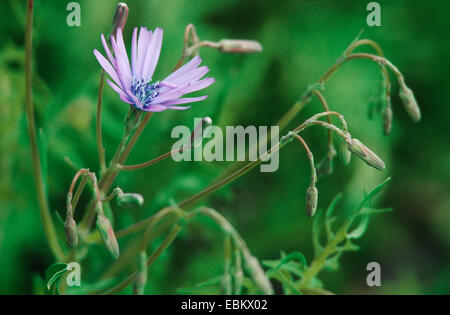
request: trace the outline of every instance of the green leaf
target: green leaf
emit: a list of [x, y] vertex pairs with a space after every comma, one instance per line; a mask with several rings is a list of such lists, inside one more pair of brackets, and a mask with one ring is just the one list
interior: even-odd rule
[[330, 203], [326, 211], [326, 220], [329, 220], [331, 217], [338, 202], [343, 198], [343, 194], [341, 193], [340, 193], [336, 195]]
[[301, 295], [302, 293], [300, 292], [292, 281], [292, 280], [287, 277], [282, 271], [274, 269], [268, 271], [267, 276], [274, 279], [278, 280], [283, 286], [283, 288], [285, 292], [286, 293], [290, 291], [296, 294]]
[[364, 234], [367, 229], [369, 220], [369, 215], [367, 214], [361, 214], [363, 215], [358, 215], [353, 218], [355, 219], [358, 217], [360, 217], [360, 221], [357, 227], [355, 228], [350, 232], [349, 233], [347, 229], [347, 233], [346, 235], [348, 239], [355, 239], [359, 238]]
[[312, 236], [313, 246], [314, 251], [315, 255], [316, 256], [320, 255], [320, 254], [323, 250], [323, 246], [321, 245], [320, 238], [320, 234], [321, 226], [323, 223], [322, 217], [323, 215], [323, 211], [318, 211], [318, 212], [315, 217], [313, 224]]
[[302, 266], [306, 267], [307, 265], [306, 259], [304, 255], [300, 252], [294, 252], [292, 253], [291, 253], [282, 258], [280, 262], [276, 265], [274, 269], [278, 269], [283, 265], [293, 260], [297, 259], [300, 263]]
[[361, 210], [362, 209], [370, 203], [371, 199], [373, 199], [377, 193], [378, 194], [381, 191], [388, 182], [390, 182], [391, 178], [390, 177], [385, 180], [385, 181], [374, 188], [364, 199], [358, 206], [354, 211], [354, 213], [359, 213]]
[[52, 286], [55, 285], [55, 288], [57, 283], [57, 282], [62, 275], [68, 270], [69, 266], [67, 263], [54, 263], [46, 270], [45, 275], [45, 281], [47, 289], [47, 290], [51, 291]]

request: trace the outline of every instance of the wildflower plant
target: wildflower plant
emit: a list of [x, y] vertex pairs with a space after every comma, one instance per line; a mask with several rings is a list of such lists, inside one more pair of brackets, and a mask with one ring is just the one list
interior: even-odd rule
[[[135, 294], [146, 294], [147, 271], [190, 221], [205, 215], [219, 226], [224, 236], [224, 273], [191, 288], [180, 289], [180, 292], [215, 292], [230, 294], [276, 293], [273, 283], [279, 281], [284, 294], [328, 294], [327, 285], [319, 280], [318, 275], [325, 268], [336, 269], [342, 253], [360, 248], [353, 242], [366, 232], [370, 215], [392, 210], [372, 208], [371, 200], [387, 185], [387, 180], [368, 193], [349, 216], [342, 218], [335, 209], [342, 195], [338, 195], [323, 212], [318, 205], [322, 203], [319, 197], [320, 177], [333, 174], [333, 164], [337, 154], [334, 137], [338, 137], [340, 161], [345, 165], [349, 164], [353, 155], [381, 172], [385, 169], [385, 162], [361, 141], [353, 137], [343, 114], [333, 111], [323, 93], [327, 81], [343, 64], [356, 59], [364, 59], [374, 62], [379, 66], [382, 81], [369, 107], [369, 113], [382, 113], [384, 134], [390, 134], [393, 118], [390, 73], [393, 73], [399, 84], [399, 95], [407, 112], [415, 122], [422, 118], [417, 102], [399, 69], [385, 58], [380, 46], [372, 40], [356, 38], [330, 68], [314, 83], [310, 85], [277, 124], [285, 132], [282, 138], [254, 161], [234, 164], [225, 170], [212, 184], [185, 200], [171, 203], [151, 216], [121, 229], [115, 226], [113, 213], [109, 204], [114, 201], [121, 207], [139, 207], [143, 205], [143, 197], [122, 187], [113, 187], [116, 177], [123, 171], [137, 170], [153, 165], [175, 153], [170, 151], [149, 161], [133, 165], [126, 165], [127, 159], [154, 113], [169, 110], [187, 110], [190, 106], [179, 106], [204, 100], [207, 96], [183, 97], [189, 93], [205, 89], [214, 82], [214, 78], [203, 78], [210, 69], [201, 65], [200, 49], [209, 48], [224, 53], [260, 53], [263, 47], [257, 41], [249, 40], [222, 39], [218, 41], [200, 40], [192, 23], [185, 28], [182, 54], [172, 73], [160, 81], [154, 80], [153, 76], [161, 52], [163, 32], [160, 28], [150, 31], [144, 27], [132, 29], [131, 54], [129, 59], [123, 35], [128, 15], [128, 6], [123, 3], [118, 3], [110, 36], [100, 36], [105, 56], [96, 49], [94, 54], [100, 65], [100, 79], [98, 92], [96, 130], [98, 155], [100, 170], [97, 174], [88, 168], [77, 168], [67, 193], [65, 220], [55, 221], [51, 214], [45, 193], [40, 157], [36, 139], [31, 78], [33, 0], [28, 0], [26, 35], [26, 108], [34, 174], [44, 230], [51, 249], [57, 262], [48, 269], [46, 275], [46, 286], [49, 293], [87, 294], [117, 293], [131, 285]], [[238, 232], [220, 212], [209, 207], [199, 204], [202, 199], [235, 180], [290, 143], [298, 143], [305, 152], [310, 166], [310, 183], [306, 190], [306, 214], [314, 220], [312, 238], [315, 254], [310, 263], [301, 252], [282, 253], [279, 259], [260, 262], [252, 253]], [[129, 105], [129, 111], [124, 121], [123, 136], [112, 159], [106, 163], [102, 137], [102, 98], [105, 80], [123, 102]], [[87, 283], [79, 288], [68, 287], [59, 279], [67, 272], [70, 260], [82, 263], [100, 242], [110, 254], [114, 262], [109, 262], [97, 283]], [[318, 163], [302, 135], [312, 125], [327, 129], [327, 153]], [[319, 100], [323, 110], [307, 119], [290, 131], [284, 130], [313, 98]], [[213, 122], [206, 116], [196, 128], [189, 142], [177, 151], [191, 150], [203, 136], [203, 130]], [[92, 198], [79, 222], [74, 221], [80, 195], [87, 190], [92, 191]], [[152, 253], [149, 247], [157, 237], [165, 233], [165, 237]], [[354, 49], [369, 45], [376, 53], [355, 53]], [[123, 248], [119, 244], [118, 239], [132, 235], [137, 235]], [[135, 270], [123, 277], [124, 270], [129, 270], [131, 265]], [[61, 239], [57, 231], [63, 228], [65, 240]], [[257, 151], [257, 144], [251, 144], [249, 151]]]

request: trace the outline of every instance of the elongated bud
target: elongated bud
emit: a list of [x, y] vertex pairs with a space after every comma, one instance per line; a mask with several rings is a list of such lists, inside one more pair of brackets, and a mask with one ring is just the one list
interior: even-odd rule
[[115, 37], [116, 35], [117, 29], [119, 28], [123, 29], [126, 23], [129, 10], [127, 4], [122, 2], [121, 2], [117, 4], [116, 10], [113, 18], [112, 27], [110, 35]]
[[190, 137], [191, 145], [191, 147], [195, 148], [199, 146], [206, 135], [204, 133], [207, 128], [212, 125], [212, 119], [209, 117], [204, 117], [195, 127]]
[[114, 231], [110, 222], [108, 218], [106, 218], [103, 214], [99, 214], [97, 217], [96, 225], [104, 243], [114, 259], [117, 259], [120, 255], [119, 247], [118, 244]]
[[405, 109], [414, 122], [416, 122], [420, 121], [421, 117], [421, 113], [413, 92], [410, 88], [406, 86], [405, 82], [403, 80], [399, 80], [400, 89], [399, 91], [399, 95], [403, 103]]
[[390, 133], [392, 125], [392, 110], [390, 106], [384, 108], [382, 113], [383, 123], [383, 131], [385, 135], [391, 134]]
[[344, 165], [348, 165], [350, 163], [351, 159], [351, 152], [348, 148], [347, 143], [343, 140], [341, 141], [340, 142], [340, 156], [341, 160]]
[[142, 206], [144, 202], [144, 198], [140, 194], [134, 193], [119, 193], [116, 199], [117, 204], [122, 207], [138, 207]]
[[256, 258], [252, 256], [248, 252], [244, 251], [243, 253], [246, 264], [247, 267], [250, 273], [252, 278], [257, 286], [261, 289], [263, 293], [269, 295], [273, 294], [273, 287], [264, 271]]
[[316, 187], [315, 186], [311, 186], [307, 188], [306, 201], [306, 208], [307, 216], [309, 217], [313, 217], [316, 212], [317, 208], [318, 196], [318, 191]]
[[360, 158], [370, 166], [371, 166], [381, 171], [384, 170], [385, 166], [384, 162], [373, 152], [359, 141], [358, 139], [354, 138], [352, 139], [347, 139], [347, 144], [350, 151], [357, 155]]
[[257, 53], [262, 52], [262, 47], [260, 43], [256, 41], [252, 40], [246, 40], [226, 39], [222, 39], [219, 43], [219, 49], [221, 52], [228, 53]]
[[134, 293], [138, 295], [142, 295], [144, 294], [145, 286], [147, 282], [147, 255], [145, 251], [141, 251], [138, 256], [137, 271], [135, 280], [134, 285]]
[[65, 232], [66, 238], [68, 245], [72, 248], [74, 248], [78, 246], [78, 239], [77, 226], [75, 220], [71, 217], [73, 216], [67, 216], [65, 223]]

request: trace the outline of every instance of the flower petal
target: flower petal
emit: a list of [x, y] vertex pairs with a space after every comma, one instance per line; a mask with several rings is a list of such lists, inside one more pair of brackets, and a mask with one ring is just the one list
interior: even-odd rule
[[140, 30], [137, 48], [138, 52], [137, 53], [137, 70], [134, 74], [135, 76], [140, 77], [142, 76], [144, 63], [149, 44], [152, 37], [153, 36], [151, 31], [148, 31], [145, 27], [141, 27]]
[[133, 31], [132, 39], [131, 56], [131, 63], [132, 73], [134, 74], [137, 70], [137, 28], [135, 27]]
[[191, 103], [201, 101], [206, 99], [207, 98], [206, 94], [205, 96], [196, 97], [186, 98], [180, 98], [173, 100], [168, 101], [160, 104], [160, 105], [167, 106], [182, 104]]
[[143, 71], [142, 74], [145, 79], [151, 80], [158, 61], [161, 49], [163, 33], [163, 30], [159, 28], [156, 28], [150, 42], [148, 49], [143, 67]]
[[116, 84], [121, 85], [121, 82], [118, 75], [116, 71], [113, 67], [108, 61], [100, 52], [95, 49], [93, 50], [94, 54], [101, 66], [106, 72], [112, 78]]

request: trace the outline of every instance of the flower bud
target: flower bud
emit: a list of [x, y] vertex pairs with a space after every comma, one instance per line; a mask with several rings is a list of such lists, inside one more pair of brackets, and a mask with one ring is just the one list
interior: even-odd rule
[[117, 204], [122, 207], [138, 207], [142, 206], [144, 202], [144, 198], [139, 194], [135, 193], [122, 193], [118, 195], [116, 199]]
[[385, 166], [384, 162], [373, 152], [359, 141], [359, 140], [355, 138], [353, 139], [347, 139], [347, 145], [351, 152], [355, 154], [370, 166], [371, 166], [381, 171], [384, 170]]
[[318, 191], [316, 187], [315, 186], [311, 186], [307, 188], [306, 201], [306, 208], [307, 216], [309, 217], [313, 217], [317, 209], [318, 195]]
[[77, 225], [75, 221], [71, 216], [67, 216], [65, 223], [65, 233], [67, 242], [70, 247], [73, 248], [77, 247], [78, 243]]
[[351, 151], [349, 150], [346, 142], [342, 140], [340, 143], [340, 154], [341, 160], [344, 165], [348, 165], [350, 163], [351, 159]]
[[113, 18], [111, 33], [110, 32], [111, 36], [116, 36], [117, 29], [119, 28], [123, 29], [126, 23], [129, 10], [127, 4], [122, 2], [121, 2], [117, 4], [117, 5], [114, 17]]
[[262, 47], [260, 43], [256, 41], [250, 40], [244, 40], [226, 39], [222, 39], [219, 43], [219, 48], [221, 52], [228, 53], [257, 53], [262, 51]]
[[418, 122], [421, 118], [421, 113], [413, 92], [409, 87], [408, 88], [404, 82], [405, 81], [400, 81], [400, 88], [399, 95], [403, 103], [405, 109], [414, 122]]
[[390, 133], [392, 125], [392, 110], [390, 106], [384, 108], [382, 113], [383, 123], [383, 131], [385, 135], [388, 135]]
[[96, 225], [99, 232], [104, 243], [114, 259], [117, 259], [120, 255], [119, 247], [118, 244], [114, 231], [110, 222], [108, 218], [106, 218], [103, 214], [99, 214], [97, 217]]

